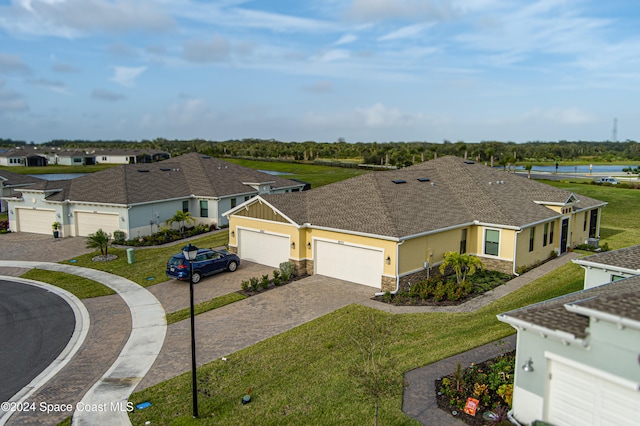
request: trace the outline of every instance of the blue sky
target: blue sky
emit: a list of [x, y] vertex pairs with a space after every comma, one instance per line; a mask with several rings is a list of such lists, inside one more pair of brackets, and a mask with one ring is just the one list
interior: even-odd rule
[[286, 141], [432, 141], [500, 141], [613, 140], [614, 119], [617, 119], [617, 140], [640, 139], [640, 3], [623, 0], [289, 0], [253, 1], [231, 0], [0, 0], [0, 137], [39, 142], [55, 139], [193, 139], [221, 140], [253, 137]]

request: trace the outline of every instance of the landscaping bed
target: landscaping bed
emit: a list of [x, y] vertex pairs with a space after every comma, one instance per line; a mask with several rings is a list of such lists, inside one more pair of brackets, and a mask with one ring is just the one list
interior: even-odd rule
[[306, 277], [308, 274], [295, 275], [293, 265], [289, 262], [284, 262], [279, 265], [279, 269], [274, 269], [271, 278], [269, 274], [265, 274], [260, 277], [252, 277], [248, 280], [241, 281], [241, 289], [238, 293], [247, 297], [253, 296], [274, 288], [279, 287]]
[[[507, 414], [511, 407], [513, 390], [515, 359], [515, 350], [478, 364], [473, 364], [464, 369], [459, 363], [458, 368], [448, 376], [435, 380], [435, 388], [438, 407], [470, 425], [509, 425]], [[469, 398], [473, 398], [477, 404], [475, 415], [466, 414], [465, 409]]]
[[513, 276], [496, 271], [481, 270], [467, 277], [464, 283], [458, 284], [455, 276], [446, 277], [438, 276], [420, 281], [412, 285], [408, 291], [400, 292], [393, 294], [389, 292], [373, 298], [374, 300], [399, 306], [441, 306], [458, 305], [495, 288], [511, 280]]

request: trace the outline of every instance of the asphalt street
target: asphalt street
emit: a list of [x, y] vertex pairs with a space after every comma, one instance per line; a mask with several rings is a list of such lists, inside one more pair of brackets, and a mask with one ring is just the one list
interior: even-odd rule
[[25, 386], [53, 362], [69, 342], [75, 327], [75, 319], [73, 311], [62, 298], [40, 287], [0, 279], [0, 402], [6, 401]]

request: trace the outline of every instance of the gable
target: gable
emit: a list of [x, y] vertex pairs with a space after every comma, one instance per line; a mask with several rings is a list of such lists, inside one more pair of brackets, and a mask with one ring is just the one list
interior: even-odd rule
[[256, 201], [251, 204], [245, 206], [233, 213], [234, 215], [239, 216], [252, 218], [285, 223], [290, 223], [290, 221], [285, 218], [269, 205], [262, 202]]

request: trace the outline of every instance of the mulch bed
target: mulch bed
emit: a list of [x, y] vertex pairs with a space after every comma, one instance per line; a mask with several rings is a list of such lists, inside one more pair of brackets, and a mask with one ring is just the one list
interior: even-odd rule
[[294, 276], [289, 280], [285, 282], [281, 282], [278, 286], [275, 286], [272, 281], [269, 284], [266, 289], [261, 288], [256, 291], [249, 289], [248, 291], [240, 290], [236, 292], [240, 294], [249, 297], [257, 295], [263, 293], [272, 289], [278, 288], [301, 279], [308, 277], [307, 273], [302, 275], [298, 275]]

